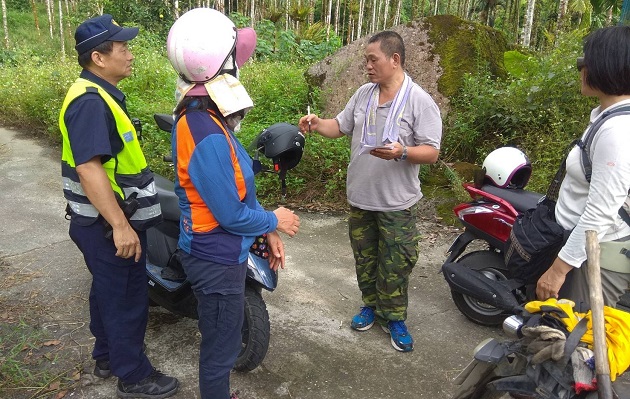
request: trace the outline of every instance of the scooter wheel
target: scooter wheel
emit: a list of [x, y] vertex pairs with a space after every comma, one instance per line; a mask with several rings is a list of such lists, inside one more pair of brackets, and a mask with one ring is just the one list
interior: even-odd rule
[[249, 371], [253, 370], [261, 364], [268, 350], [270, 335], [270, 325], [268, 312], [264, 301], [260, 292], [253, 287], [247, 286], [245, 290], [245, 312], [242, 330], [242, 347], [233, 368], [238, 371]]
[[[502, 309], [498, 308], [467, 295], [455, 291], [451, 291], [452, 298], [459, 311], [469, 319], [477, 324], [487, 326], [494, 326], [501, 325], [505, 319], [509, 314]], [[505, 280], [510, 278], [511, 276], [504, 263], [503, 257], [498, 252], [487, 251], [476, 251], [465, 255], [456, 262], [464, 267], [482, 272], [489, 278], [497, 280]]]

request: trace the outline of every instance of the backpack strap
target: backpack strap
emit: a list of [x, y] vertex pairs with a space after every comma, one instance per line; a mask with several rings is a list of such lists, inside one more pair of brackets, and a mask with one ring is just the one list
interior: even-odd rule
[[[617, 116], [630, 114], [630, 105], [625, 105], [620, 107], [609, 110], [603, 113], [601, 117], [596, 122], [592, 124], [583, 140], [579, 140], [577, 144], [582, 151], [581, 154], [581, 160], [582, 168], [586, 179], [590, 184], [592, 173], [592, 163], [590, 157], [590, 148], [597, 132], [606, 121], [611, 118]], [[626, 224], [630, 225], [630, 215], [622, 208], [617, 212]]]

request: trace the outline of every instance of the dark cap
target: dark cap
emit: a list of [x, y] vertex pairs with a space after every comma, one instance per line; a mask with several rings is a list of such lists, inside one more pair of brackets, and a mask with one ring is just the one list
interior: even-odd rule
[[84, 53], [106, 41], [127, 41], [136, 37], [139, 31], [138, 27], [125, 28], [121, 27], [114, 21], [112, 16], [108, 14], [92, 18], [84, 22], [77, 28], [75, 33], [76, 49], [79, 55]]

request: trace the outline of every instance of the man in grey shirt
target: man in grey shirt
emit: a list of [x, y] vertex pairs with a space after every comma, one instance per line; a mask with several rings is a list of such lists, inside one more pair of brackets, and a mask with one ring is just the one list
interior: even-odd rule
[[431, 97], [404, 72], [405, 51], [402, 37], [393, 31], [382, 31], [369, 38], [365, 53], [367, 75], [370, 81], [355, 92], [342, 112], [333, 119], [322, 119], [313, 114], [302, 117], [298, 123], [302, 131], [314, 130], [324, 137], [337, 138], [347, 135], [351, 137], [351, 153], [347, 176], [347, 195], [350, 206], [349, 233], [355, 259], [357, 279], [364, 304], [359, 313], [353, 317], [351, 327], [358, 331], [366, 331], [377, 321], [390, 335], [392, 345], [396, 350], [405, 352], [413, 350], [413, 340], [406, 327], [409, 276], [418, 258], [419, 233], [416, 226], [416, 204], [422, 197], [419, 175], [419, 164], [435, 163], [438, 158], [442, 133], [442, 123], [439, 109]]

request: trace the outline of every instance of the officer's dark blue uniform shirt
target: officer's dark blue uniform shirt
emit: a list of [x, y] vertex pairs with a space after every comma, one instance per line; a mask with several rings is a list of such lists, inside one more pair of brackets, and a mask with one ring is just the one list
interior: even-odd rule
[[[111, 111], [103, 99], [98, 93], [87, 92], [76, 99], [68, 106], [64, 118], [68, 131], [70, 143], [76, 166], [82, 164], [97, 156], [101, 156], [101, 162], [105, 163], [114, 155], [122, 150], [123, 144], [117, 131], [115, 120]], [[95, 83], [111, 95], [114, 99], [126, 112], [125, 95], [113, 85], [89, 71], [84, 69], [79, 76]]]

